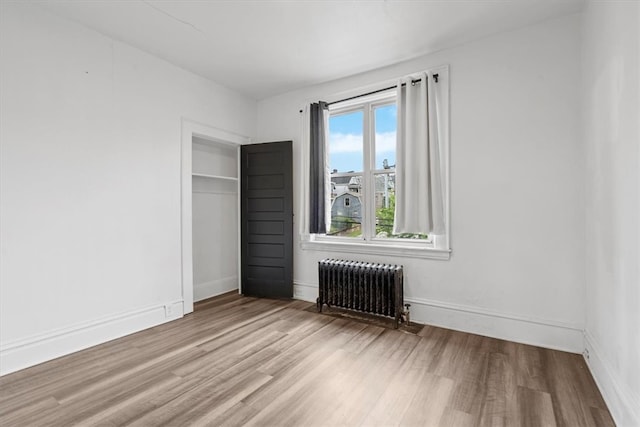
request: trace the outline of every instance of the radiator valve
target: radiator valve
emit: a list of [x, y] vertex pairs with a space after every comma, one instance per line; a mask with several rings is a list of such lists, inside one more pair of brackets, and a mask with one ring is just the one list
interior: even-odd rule
[[406, 325], [406, 326], [410, 326], [410, 308], [411, 304], [404, 304], [405, 309], [402, 314], [402, 318]]

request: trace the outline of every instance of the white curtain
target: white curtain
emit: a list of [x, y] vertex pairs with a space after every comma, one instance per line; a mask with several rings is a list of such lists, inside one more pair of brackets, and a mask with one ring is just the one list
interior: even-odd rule
[[[419, 76], [413, 76], [398, 83], [398, 110], [396, 176], [396, 196], [394, 234], [407, 233], [418, 233], [434, 235], [445, 235], [444, 195], [442, 171], [442, 148], [443, 112], [439, 109], [443, 107], [443, 95], [439, 86], [434, 80], [432, 73], [423, 73]], [[419, 78], [420, 82], [411, 83]]]

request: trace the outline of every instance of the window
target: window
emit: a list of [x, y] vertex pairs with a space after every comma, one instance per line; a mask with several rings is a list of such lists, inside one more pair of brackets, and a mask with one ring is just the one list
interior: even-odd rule
[[393, 235], [395, 196], [396, 136], [397, 109], [394, 90], [348, 106], [330, 108], [328, 123], [328, 138], [329, 170], [331, 170], [331, 225], [327, 236], [355, 238], [364, 240], [387, 239], [429, 239], [426, 235], [409, 234]]
[[[405, 84], [428, 81], [418, 76], [414, 82], [408, 77], [402, 79], [403, 88], [400, 96], [395, 87], [328, 104], [330, 109], [325, 113], [326, 127], [326, 188], [327, 233], [323, 234], [301, 234], [301, 245], [303, 249], [321, 250], [362, 254], [376, 254], [441, 259], [449, 259], [449, 230], [448, 226], [449, 204], [449, 110], [448, 67], [438, 68], [439, 78], [434, 79], [439, 85], [435, 90], [437, 105], [437, 139], [441, 155], [440, 162], [442, 189], [442, 210], [445, 220], [445, 234], [394, 234], [396, 191], [408, 191], [405, 182], [409, 179], [417, 179], [413, 172], [407, 175], [408, 168], [396, 169], [397, 100], [402, 99], [403, 116], [406, 108]], [[397, 226], [407, 229], [407, 212], [404, 206]], [[420, 164], [415, 162], [411, 166], [420, 168]], [[423, 202], [420, 195], [412, 196]], [[412, 185], [411, 190], [415, 192], [416, 187]], [[302, 222], [301, 231], [306, 228]]]

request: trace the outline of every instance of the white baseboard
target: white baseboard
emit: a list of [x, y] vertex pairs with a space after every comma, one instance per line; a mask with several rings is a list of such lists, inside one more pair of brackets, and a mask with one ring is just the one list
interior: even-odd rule
[[[578, 325], [528, 317], [493, 311], [482, 308], [455, 304], [419, 298], [405, 297], [405, 302], [411, 304], [411, 320], [420, 323], [487, 336], [532, 345], [576, 353], [580, 353], [584, 350], [583, 329]], [[315, 302], [318, 295], [318, 285], [300, 282], [294, 282], [294, 298], [307, 301]]]
[[81, 350], [179, 318], [183, 316], [183, 301], [176, 301], [167, 304], [149, 307], [107, 317], [15, 341], [0, 344], [0, 375], [4, 375]]
[[640, 396], [634, 396], [634, 393], [627, 387], [625, 383], [614, 370], [610, 361], [605, 358], [600, 346], [587, 329], [584, 334], [585, 349], [585, 360], [597, 385], [600, 390], [612, 416], [617, 426], [623, 427], [628, 426], [640, 426]]
[[231, 276], [211, 281], [198, 283], [194, 283], [193, 290], [194, 302], [200, 301], [209, 298], [234, 290], [238, 290], [238, 276]]
[[490, 310], [479, 307], [468, 306], [426, 299], [405, 297], [405, 302], [411, 304], [411, 319], [417, 322], [516, 342], [526, 344], [575, 353], [581, 353], [583, 349], [583, 330], [580, 325], [518, 315]]
[[300, 300], [312, 302], [316, 302], [318, 295], [318, 285], [309, 284], [297, 281], [294, 281], [294, 298]]

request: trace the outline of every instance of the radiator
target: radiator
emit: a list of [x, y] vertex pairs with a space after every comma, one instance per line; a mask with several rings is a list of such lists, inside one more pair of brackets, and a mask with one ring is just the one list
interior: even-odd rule
[[320, 313], [324, 304], [329, 307], [333, 306], [381, 316], [389, 317], [394, 319], [394, 325], [396, 329], [403, 315], [403, 270], [402, 266], [329, 259], [325, 259], [319, 262], [319, 296], [317, 300], [317, 308]]

